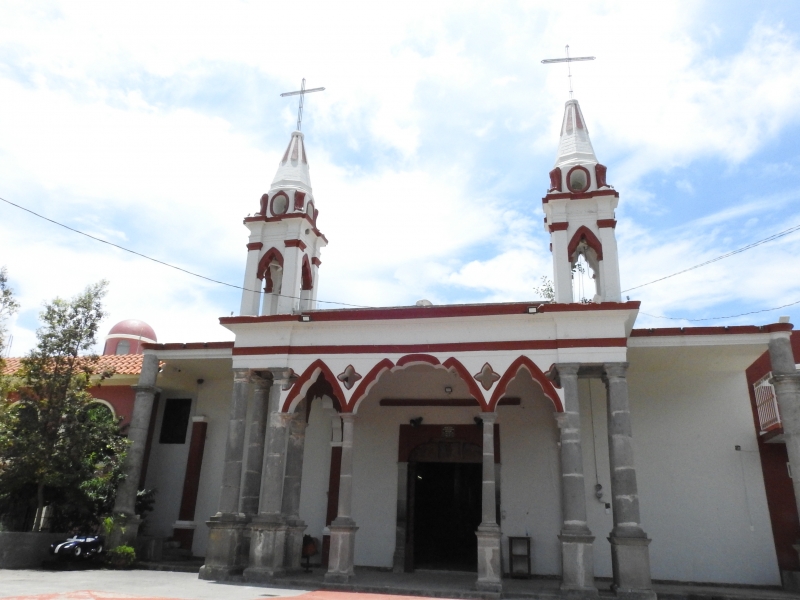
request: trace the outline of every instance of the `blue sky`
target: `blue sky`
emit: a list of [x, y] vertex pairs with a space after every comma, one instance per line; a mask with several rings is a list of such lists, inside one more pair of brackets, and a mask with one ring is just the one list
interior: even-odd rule
[[[543, 66], [540, 59], [561, 56], [568, 42], [573, 55], [596, 55], [598, 60], [573, 66], [575, 96], [581, 102], [598, 159], [609, 167], [609, 180], [620, 192], [618, 233], [623, 289], [654, 280], [800, 223], [800, 38], [800, 5], [793, 2], [667, 2], [475, 3], [463, 2], [343, 3], [3, 3], [0, 12], [0, 196], [105, 239], [232, 284], [242, 284], [247, 233], [240, 220], [257, 209], [295, 124], [296, 99], [279, 98], [305, 78], [309, 87], [325, 86], [327, 91], [308, 97], [303, 125], [321, 228], [331, 242], [322, 255], [319, 298], [368, 306], [405, 305], [425, 297], [436, 303], [533, 300], [533, 286], [553, 269], [540, 208], [555, 154], [568, 81], [562, 65]], [[147, 320], [164, 342], [230, 339], [216, 319], [239, 309], [239, 292], [173, 271], [81, 237], [0, 203], [0, 265], [6, 265], [23, 309], [12, 325], [14, 355], [31, 348], [41, 303], [57, 295], [70, 296], [103, 277], [110, 281], [108, 326], [127, 317]], [[793, 235], [629, 294], [643, 303], [637, 326], [768, 323], [783, 315], [800, 316], [800, 305], [739, 318], [696, 322], [661, 318], [710, 319], [765, 309], [800, 300], [800, 234]]]

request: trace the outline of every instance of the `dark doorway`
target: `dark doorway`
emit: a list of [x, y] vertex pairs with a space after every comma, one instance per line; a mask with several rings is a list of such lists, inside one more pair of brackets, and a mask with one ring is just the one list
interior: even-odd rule
[[475, 533], [481, 519], [482, 465], [478, 463], [438, 462], [418, 462], [409, 464], [409, 491], [413, 491], [412, 516], [413, 568], [475, 571], [477, 567], [477, 539]]

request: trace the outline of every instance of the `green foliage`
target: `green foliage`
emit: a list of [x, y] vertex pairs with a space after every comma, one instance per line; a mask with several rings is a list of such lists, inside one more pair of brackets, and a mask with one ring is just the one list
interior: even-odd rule
[[22, 361], [19, 377], [19, 403], [12, 405], [4, 403], [0, 407], [0, 515], [15, 505], [35, 503], [39, 512], [46, 504], [55, 507], [53, 529], [66, 530], [74, 528], [89, 529], [97, 525], [100, 514], [110, 512], [116, 486], [122, 476], [121, 468], [128, 442], [119, 432], [119, 423], [104, 406], [94, 403], [88, 387], [111, 373], [100, 373], [98, 355], [88, 353], [95, 345], [100, 322], [103, 317], [102, 300], [106, 292], [107, 282], [99, 282], [69, 301], [58, 298], [46, 305], [40, 316], [42, 325], [37, 331], [38, 344]]
[[8, 318], [18, 310], [19, 306], [14, 298], [12, 289], [8, 286], [7, 271], [4, 266], [0, 270], [0, 399], [5, 397], [9, 386], [8, 379], [1, 374], [5, 364], [3, 357], [5, 355], [7, 339], [7, 324]]
[[549, 300], [551, 302], [555, 300], [555, 295], [554, 291], [553, 282], [546, 276], [542, 276], [540, 281], [540, 285], [534, 286], [533, 290], [536, 295], [543, 299]]
[[136, 559], [135, 551], [133, 547], [126, 545], [121, 545], [106, 551], [105, 556], [106, 563], [115, 568], [129, 568], [135, 563]]

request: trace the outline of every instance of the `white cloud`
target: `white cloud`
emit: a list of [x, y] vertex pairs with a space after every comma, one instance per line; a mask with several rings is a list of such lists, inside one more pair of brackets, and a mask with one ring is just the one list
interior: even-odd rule
[[[644, 176], [709, 157], [735, 166], [747, 160], [799, 119], [800, 50], [790, 26], [757, 21], [733, 51], [715, 55], [719, 26], [702, 24], [707, 6], [700, 3], [575, 2], [558, 7], [546, 2], [485, 4], [468, 2], [342, 3], [65, 3], [5, 5], [0, 11], [0, 93], [7, 118], [0, 119], [0, 194], [108, 240], [235, 284], [241, 283], [246, 235], [241, 221], [268, 186], [296, 115], [293, 101], [256, 108], [298, 85], [300, 76], [327, 91], [309, 97], [306, 122], [314, 125], [307, 138], [321, 227], [332, 242], [323, 255], [320, 298], [368, 305], [405, 304], [426, 296], [438, 302], [469, 300], [498, 301], [527, 298], [550, 263], [538, 199], [546, 184], [546, 167], [554, 153], [567, 81], [564, 66], [541, 66], [540, 59], [560, 55], [567, 40], [574, 55], [595, 54], [598, 61], [573, 65], [576, 96], [581, 99], [596, 148], [625, 204], [649, 204], [660, 211]], [[70, 295], [103, 276], [113, 281], [109, 301], [113, 319], [135, 317], [150, 321], [163, 339], [180, 340], [224, 337], [215, 319], [238, 306], [238, 293], [135, 259], [0, 207], [0, 264], [7, 264], [24, 305], [32, 307], [57, 294]], [[760, 218], [775, 198], [764, 198], [698, 219], [681, 231], [646, 230], [627, 217], [619, 226], [624, 281], [638, 282], [725, 250], [722, 236], [738, 218]], [[758, 303], [796, 289], [766, 262], [767, 248], [681, 279], [682, 284], [641, 293], [651, 310], [702, 309], [737, 298]], [[15, 348], [31, 345], [30, 318], [18, 319]], [[691, 194], [691, 181], [674, 183]], [[773, 248], [795, 249], [787, 239]], [[765, 272], [776, 280], [764, 285]]]

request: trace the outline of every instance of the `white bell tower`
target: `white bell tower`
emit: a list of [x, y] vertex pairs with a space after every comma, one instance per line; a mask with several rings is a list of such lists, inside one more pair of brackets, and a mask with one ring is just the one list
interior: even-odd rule
[[283, 156], [269, 191], [261, 197], [259, 212], [243, 221], [250, 231], [240, 315], [249, 316], [299, 313], [316, 307], [321, 248], [327, 245], [327, 239], [316, 227], [318, 212], [315, 205], [303, 135], [300, 131], [295, 131]]
[[615, 209], [620, 195], [606, 182], [606, 168], [597, 161], [578, 101], [573, 99], [566, 102], [555, 168], [550, 173], [550, 188], [542, 201], [545, 214], [545, 228], [550, 234], [553, 263], [555, 301], [561, 303], [574, 303], [573, 278], [575, 268], [581, 255], [589, 267], [595, 286], [593, 302], [619, 302], [621, 298], [618, 255], [615, 234]]

